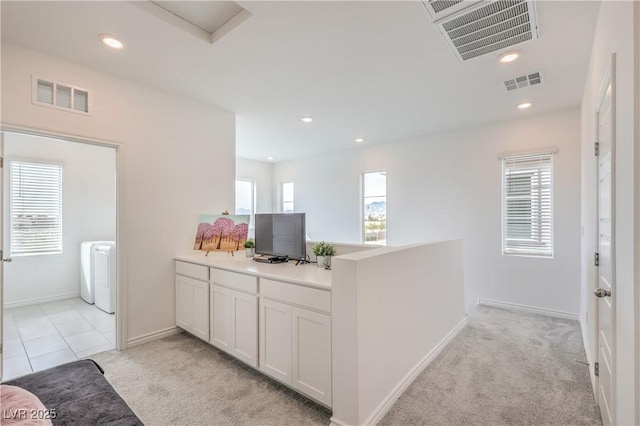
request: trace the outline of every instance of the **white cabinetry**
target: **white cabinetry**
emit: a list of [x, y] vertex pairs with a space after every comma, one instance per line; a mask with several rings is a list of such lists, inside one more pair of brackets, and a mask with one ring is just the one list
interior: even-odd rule
[[331, 406], [331, 319], [328, 315], [293, 307], [292, 314], [292, 386], [302, 392], [327, 405]]
[[215, 285], [211, 285], [210, 296], [211, 317], [210, 332], [210, 343], [220, 349], [230, 353], [231, 351], [231, 338], [232, 334], [231, 327], [231, 290], [226, 288]]
[[329, 292], [261, 278], [260, 319], [260, 369], [267, 374], [326, 405], [331, 407], [331, 336], [330, 297]]
[[258, 368], [258, 323], [257, 278], [242, 274], [211, 268], [211, 283], [210, 302], [211, 308], [210, 321], [211, 334], [210, 343], [215, 346], [229, 353], [240, 360], [254, 367]]
[[[332, 407], [331, 320], [331, 300], [330, 281], [326, 271], [310, 266], [276, 265], [254, 265], [252, 261], [240, 268], [235, 260], [217, 261], [203, 260], [192, 262], [185, 258], [176, 261], [176, 325], [279, 381], [327, 406]], [[304, 285], [307, 281], [313, 285]]]
[[286, 384], [291, 385], [292, 333], [292, 308], [288, 305], [267, 299], [261, 298], [260, 303], [260, 369], [267, 374], [277, 379]]
[[[182, 262], [176, 262], [176, 325], [196, 336], [204, 340], [209, 340], [209, 282], [201, 280], [203, 278], [208, 280], [208, 272], [207, 268], [197, 265], [189, 264]], [[179, 273], [187, 273], [197, 278], [183, 275]]]

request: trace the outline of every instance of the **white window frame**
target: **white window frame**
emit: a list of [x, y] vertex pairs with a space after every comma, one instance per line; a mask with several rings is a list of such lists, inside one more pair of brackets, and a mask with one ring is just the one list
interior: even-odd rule
[[384, 197], [386, 206], [387, 199], [386, 170], [369, 170], [361, 173], [361, 195], [360, 200], [361, 212], [360, 216], [361, 226], [361, 238], [363, 244], [380, 245], [386, 245], [387, 238], [386, 234], [387, 232], [388, 218], [386, 214], [386, 207], [385, 210], [385, 238], [382, 240], [366, 241], [366, 226], [365, 213], [366, 199], [372, 196], [366, 196], [366, 186], [365, 182], [366, 180], [365, 176], [369, 174], [381, 173], [385, 175], [385, 192]]
[[[285, 212], [285, 204], [287, 203], [291, 203], [292, 207], [291, 212], [295, 212], [295, 197], [294, 193], [295, 189], [295, 186], [293, 181], [288, 181], [290, 182], [282, 182], [280, 185], [281, 201], [280, 206], [280, 210], [281, 212]], [[288, 201], [285, 197], [285, 185], [290, 185], [292, 186], [291, 191], [292, 198]]]
[[[13, 257], [63, 254], [63, 165], [59, 163], [38, 160], [18, 158], [8, 158], [8, 178], [7, 180], [9, 212], [8, 229], [8, 241], [10, 256]], [[58, 169], [57, 195], [54, 193], [52, 198], [48, 198], [50, 202], [57, 198], [57, 206], [47, 210], [55, 216], [57, 213], [57, 225], [58, 239], [45, 250], [25, 249], [16, 252], [16, 247], [20, 246], [14, 238], [16, 233], [14, 229], [15, 222], [16, 210], [18, 209], [13, 186], [15, 178], [13, 173], [16, 164], [30, 164], [34, 165], [54, 167]]]
[[[248, 182], [251, 183], [251, 208], [249, 230], [253, 230], [255, 226], [256, 202], [256, 182], [252, 180], [248, 179], [243, 179], [238, 178], [234, 181]], [[234, 213], [239, 214], [236, 209]], [[236, 183], [233, 184], [237, 187]], [[237, 204], [236, 207], [237, 209]], [[236, 195], [237, 198], [237, 194]]]
[[[554, 152], [536, 152], [538, 153], [515, 154], [502, 156], [502, 201], [501, 205], [502, 217], [502, 254], [506, 256], [522, 256], [527, 257], [554, 258], [554, 190]], [[509, 222], [514, 227], [519, 226], [513, 223], [513, 219], [517, 214], [517, 209], [522, 209], [522, 203], [514, 205], [513, 209], [509, 209], [509, 200], [525, 202], [530, 199], [529, 238], [509, 238], [508, 235], [517, 232], [514, 228], [509, 232]], [[529, 196], [515, 190], [509, 193], [509, 177], [516, 175], [523, 175], [529, 174], [533, 180]]]

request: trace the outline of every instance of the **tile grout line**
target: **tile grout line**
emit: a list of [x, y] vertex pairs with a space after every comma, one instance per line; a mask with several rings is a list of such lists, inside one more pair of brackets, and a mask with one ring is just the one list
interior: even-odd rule
[[[95, 322], [107, 319], [115, 320], [115, 316], [112, 318], [110, 314], [100, 312], [97, 316], [92, 313], [89, 317], [83, 315], [82, 311], [76, 308], [77, 305], [66, 300], [54, 302], [60, 307], [54, 309], [58, 312], [50, 312], [43, 306], [46, 304], [35, 304], [21, 312], [29, 312], [22, 317], [39, 316], [46, 318], [56, 332], [50, 335], [34, 337], [28, 341], [58, 335], [64, 342], [66, 347], [54, 351], [31, 357], [26, 349], [25, 340], [19, 326], [15, 316], [11, 313], [6, 313], [12, 316], [15, 328], [23, 350], [23, 355], [27, 360], [29, 366], [30, 372], [34, 372], [33, 359], [53, 354], [67, 350], [77, 359], [88, 357], [100, 352], [114, 349], [115, 345], [111, 341], [107, 335], [114, 330], [109, 330], [101, 331], [96, 327]], [[73, 319], [59, 323], [52, 321], [52, 315], [67, 311], [71, 311], [76, 313], [82, 320], [87, 322], [90, 326], [89, 330], [68, 336], [63, 336], [59, 327], [62, 324], [74, 321]], [[66, 337], [72, 337], [86, 332], [92, 332], [104, 339], [107, 343], [85, 349], [79, 353], [74, 350], [69, 343]], [[98, 312], [98, 308], [93, 305], [85, 305]], [[88, 354], [81, 356], [79, 355], [85, 352], [89, 352]], [[94, 350], [98, 350], [98, 352], [90, 353]], [[60, 302], [65, 302], [61, 305], [60, 306]]]

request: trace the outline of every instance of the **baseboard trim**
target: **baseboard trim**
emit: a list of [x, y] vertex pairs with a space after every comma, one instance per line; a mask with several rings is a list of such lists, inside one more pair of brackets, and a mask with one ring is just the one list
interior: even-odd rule
[[161, 330], [136, 337], [127, 340], [127, 349], [147, 343], [156, 340], [173, 335], [178, 333], [182, 330], [175, 326]]
[[585, 352], [586, 360], [588, 364], [588, 369], [591, 381], [591, 385], [593, 394], [597, 401], [598, 395], [597, 397], [596, 380], [594, 369], [593, 370], [592, 366], [594, 362], [591, 355], [589, 345], [587, 324], [586, 321], [581, 318], [580, 322], [581, 328], [582, 338]]
[[16, 302], [6, 303], [3, 304], [3, 308], [6, 309], [16, 308], [38, 304], [70, 299], [80, 297], [80, 293], [79, 292], [75, 293], [69, 293], [60, 295], [37, 298]]
[[[379, 423], [387, 413], [396, 401], [408, 387], [417, 377], [435, 358], [451, 341], [466, 326], [468, 318], [465, 316], [432, 350], [428, 352], [426, 356], [416, 364], [398, 384], [394, 388], [363, 424], [370, 425]], [[331, 421], [339, 425], [342, 424], [332, 418]]]
[[330, 423], [331, 421], [330, 426], [349, 426], [348, 423], [344, 422], [341, 420], [331, 416]]
[[497, 301], [483, 298], [478, 298], [478, 304], [503, 308], [507, 309], [518, 310], [549, 316], [579, 321], [579, 314], [542, 308], [519, 304], [508, 302]]

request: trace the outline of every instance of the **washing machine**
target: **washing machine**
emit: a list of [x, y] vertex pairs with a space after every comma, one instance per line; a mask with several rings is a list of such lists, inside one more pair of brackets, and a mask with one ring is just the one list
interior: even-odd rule
[[94, 246], [94, 268], [95, 290], [95, 305], [102, 310], [108, 313], [115, 313], [117, 276], [116, 263], [116, 248], [115, 243], [106, 243], [104, 244], [98, 244]]
[[99, 244], [104, 244], [113, 243], [113, 241], [87, 241], [81, 243], [81, 261], [80, 265], [81, 285], [80, 294], [82, 299], [91, 305], [95, 302], [94, 291], [95, 286], [94, 273], [94, 259], [95, 261], [94, 247]]

